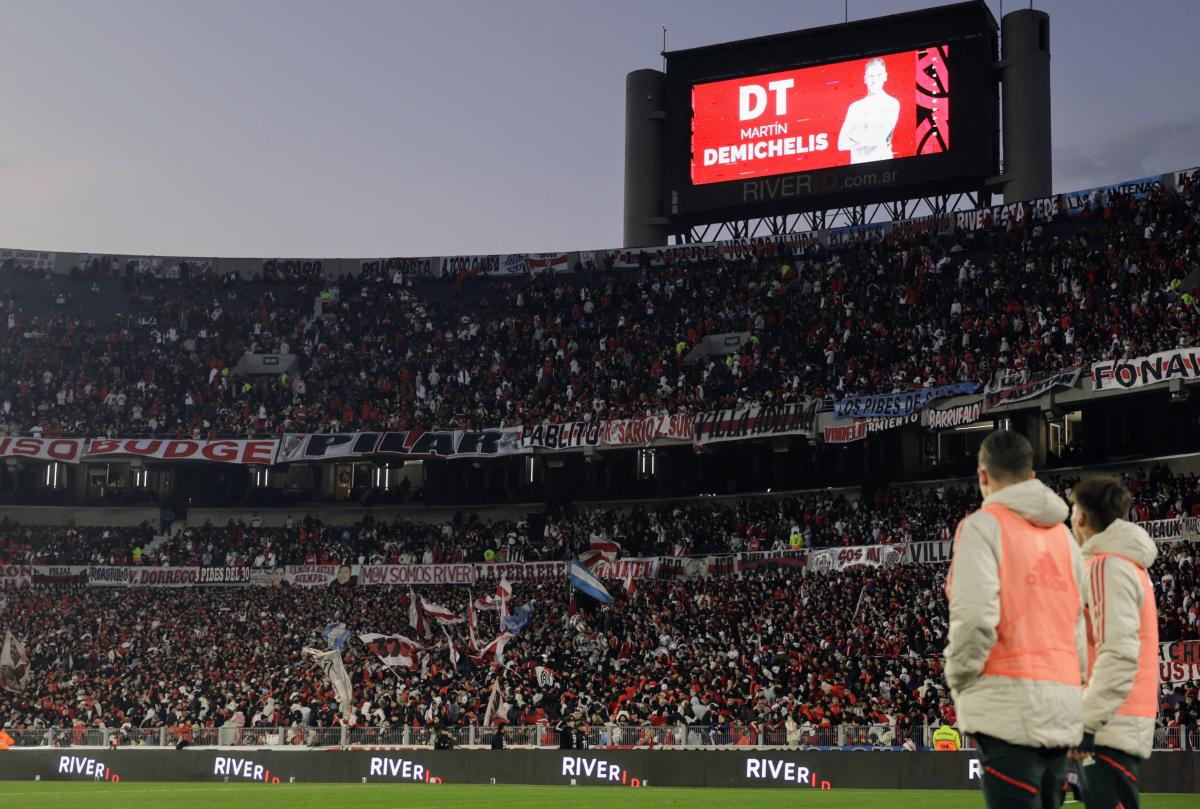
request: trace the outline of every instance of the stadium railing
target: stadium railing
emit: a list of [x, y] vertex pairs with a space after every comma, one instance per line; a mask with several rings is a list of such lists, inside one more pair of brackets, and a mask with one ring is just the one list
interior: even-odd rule
[[[182, 740], [192, 747], [229, 747], [290, 749], [367, 748], [431, 748], [439, 731], [435, 728], [402, 726], [390, 727], [362, 726], [251, 728], [226, 727], [192, 729], [181, 734], [173, 728], [77, 729], [71, 728], [7, 729], [17, 748], [60, 747], [121, 747], [150, 748], [176, 747]], [[814, 729], [789, 736], [784, 730], [755, 733], [748, 729], [730, 732], [703, 725], [624, 726], [596, 726], [585, 731], [589, 749], [767, 749], [785, 747], [808, 749], [866, 749], [901, 750], [899, 745], [884, 743], [887, 725], [846, 725]], [[505, 726], [508, 748], [558, 748], [560, 734], [549, 725]], [[1155, 751], [1200, 750], [1200, 730], [1183, 727], [1161, 727], [1156, 730]], [[490, 747], [496, 728], [492, 726], [457, 726], [447, 729], [456, 748]], [[933, 726], [914, 728], [913, 739], [919, 750], [932, 750]], [[962, 749], [975, 749], [974, 740], [964, 733]]]

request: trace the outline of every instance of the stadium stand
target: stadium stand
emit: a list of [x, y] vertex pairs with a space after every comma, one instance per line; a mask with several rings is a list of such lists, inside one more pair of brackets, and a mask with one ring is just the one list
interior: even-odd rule
[[[801, 397], [890, 392], [967, 380], [983, 382], [1006, 370], [1044, 370], [1179, 347], [1199, 332], [1196, 285], [1180, 286], [1196, 267], [1197, 183], [1187, 178], [1177, 192], [1157, 191], [1142, 198], [1109, 191], [1097, 194], [1077, 216], [1031, 217], [986, 229], [945, 233], [898, 229], [879, 242], [808, 248], [769, 257], [699, 259], [631, 270], [550, 273], [502, 280], [474, 277], [469, 269], [433, 281], [375, 271], [322, 284], [311, 278], [235, 278], [185, 272], [182, 280], [153, 279], [99, 261], [64, 279], [11, 269], [3, 300], [7, 327], [0, 342], [0, 419], [10, 435], [248, 436], [311, 431], [471, 428], [710, 409], [750, 402], [789, 402]], [[247, 350], [298, 355], [298, 374], [234, 379], [225, 373]], [[690, 361], [678, 345], [692, 346], [704, 335], [745, 330], [754, 338], [729, 360]]]
[[[26, 743], [43, 744], [51, 727], [59, 744], [101, 729], [131, 742], [159, 744], [185, 738], [234, 743], [259, 743], [266, 734], [242, 736], [257, 727], [301, 744], [339, 738], [344, 724], [360, 743], [427, 740], [431, 728], [454, 726], [472, 734], [482, 722], [490, 683], [502, 672], [510, 720], [534, 744], [577, 710], [594, 744], [744, 744], [928, 746], [929, 728], [954, 719], [941, 679], [939, 658], [945, 635], [944, 563], [817, 574], [781, 567], [683, 580], [650, 580], [609, 610], [580, 609], [559, 583], [515, 584], [511, 603], [533, 605], [534, 618], [503, 652], [504, 669], [462, 654], [456, 671], [439, 639], [422, 667], [380, 668], [364, 645], [350, 643], [346, 661], [354, 684], [355, 712], [347, 717], [317, 669], [300, 658], [302, 647], [322, 645], [322, 632], [333, 621], [354, 633], [410, 633], [404, 622], [412, 592], [390, 587], [249, 588], [232, 600], [224, 588], [140, 589], [44, 586], [8, 599], [1, 616], [6, 625], [26, 627], [37, 686], [29, 697], [0, 696], [0, 721]], [[239, 526], [178, 537], [146, 565], [169, 562], [235, 563], [270, 568], [287, 560], [396, 561], [424, 546], [428, 561], [469, 544], [472, 528], [376, 526], [368, 520], [353, 529], [325, 529], [306, 520], [282, 530]], [[1164, 543], [1154, 570], [1163, 642], [1200, 639], [1200, 543]], [[7, 553], [27, 541], [37, 554], [67, 554], [53, 561], [129, 562], [130, 546], [145, 541], [149, 529], [70, 529], [66, 532], [4, 526]], [[1137, 498], [1131, 517], [1154, 519], [1194, 513], [1200, 493], [1195, 478], [1159, 466], [1127, 476]], [[595, 511], [549, 522], [544, 545], [527, 549], [531, 558], [562, 558], [584, 551], [612, 514]], [[1194, 686], [1162, 686], [1162, 738], [1178, 745], [1200, 729]], [[776, 532], [787, 501], [762, 499], [729, 507], [720, 522], [732, 535]], [[475, 586], [421, 587], [420, 596], [465, 616], [468, 600], [490, 595], [494, 580]], [[861, 507], [884, 536], [910, 514], [911, 499], [902, 497]], [[714, 519], [689, 513], [695, 507], [667, 504], [658, 513], [668, 535]], [[937, 509], [962, 513], [970, 508], [968, 490], [950, 488], [927, 495]], [[496, 522], [475, 535], [500, 547], [523, 526]], [[489, 635], [498, 616], [489, 612], [477, 631]], [[769, 515], [755, 526], [738, 522], [754, 512]], [[465, 651], [466, 636], [460, 625], [452, 631]], [[1057, 482], [1065, 494], [1074, 479], [1065, 476]], [[866, 530], [858, 539], [883, 541]]]
[[[565, 561], [605, 540], [619, 542], [625, 556], [699, 559], [720, 554], [775, 552], [784, 562], [741, 569], [701, 569], [634, 583], [611, 610], [595, 610], [572, 598], [564, 582], [513, 583], [511, 608], [532, 605], [532, 618], [496, 652], [471, 648], [469, 635], [500, 633], [498, 611], [433, 631], [412, 665], [383, 666], [357, 638], [345, 646], [353, 697], [345, 706], [302, 649], [325, 646], [330, 625], [351, 633], [405, 633], [415, 593], [461, 617], [494, 594], [496, 581], [419, 587], [113, 588], [50, 584], [0, 594], [0, 626], [22, 628], [35, 685], [21, 694], [0, 693], [0, 723], [20, 746], [90, 744], [430, 744], [433, 729], [452, 728], [462, 743], [484, 743], [497, 715], [508, 718], [515, 744], [551, 744], [576, 714], [590, 744], [618, 746], [749, 745], [927, 747], [932, 727], [954, 721], [938, 661], [945, 635], [944, 562], [814, 572], [785, 564], [805, 551], [943, 541], [979, 499], [973, 485], [946, 483], [720, 500], [661, 500], [634, 508], [554, 506], [543, 516], [483, 517], [469, 509], [442, 525], [363, 512], [357, 522], [333, 525], [300, 509], [288, 524], [262, 526], [243, 513], [225, 523], [129, 526], [0, 524], [0, 565], [248, 568], [268, 578], [282, 566]], [[901, 391], [962, 381], [987, 382], [1008, 371], [1043, 371], [1191, 345], [1200, 333], [1196, 249], [1200, 194], [1192, 178], [1176, 189], [1138, 196], [1098, 191], [1076, 216], [1030, 217], [949, 233], [898, 226], [881, 239], [738, 257], [643, 258], [636, 269], [577, 266], [575, 272], [494, 279], [464, 269], [435, 279], [377, 268], [331, 280], [281, 261], [251, 279], [181, 265], [177, 278], [152, 278], [136, 265], [95, 258], [66, 277], [6, 265], [0, 350], [0, 434], [41, 436], [279, 436], [286, 432], [478, 428], [663, 413]], [[1153, 570], [1164, 642], [1200, 640], [1197, 541], [1172, 536]], [[1136, 522], [1200, 517], [1196, 474], [1158, 463], [1126, 474]], [[1193, 748], [1200, 743], [1200, 712], [1193, 683], [1161, 690], [1160, 746]], [[245, 353], [296, 354], [296, 373], [247, 377], [228, 373]], [[690, 360], [688, 349], [710, 334], [749, 332], [752, 338], [727, 359]], [[489, 705], [492, 684], [505, 688], [499, 711]], [[1065, 494], [1076, 478], [1066, 471], [1054, 481]]]

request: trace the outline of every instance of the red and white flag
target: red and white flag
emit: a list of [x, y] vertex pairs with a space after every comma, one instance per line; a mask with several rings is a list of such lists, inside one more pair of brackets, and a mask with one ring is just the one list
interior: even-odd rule
[[496, 664], [503, 665], [504, 659], [504, 649], [507, 643], [511, 639], [512, 634], [508, 632], [501, 632], [500, 634], [481, 649], [480, 649], [476, 659], [481, 663], [486, 662], [487, 656], [492, 656]]
[[359, 634], [360, 639], [388, 668], [411, 668], [415, 665], [418, 652], [423, 646], [416, 641], [400, 635], [384, 635], [376, 633]]
[[453, 640], [445, 626], [443, 624], [442, 630], [447, 642], [450, 660], [453, 667], [457, 672], [460, 656], [454, 644]]
[[589, 549], [579, 554], [579, 560], [586, 567], [590, 569], [599, 561], [605, 561], [612, 564], [619, 558], [622, 548], [616, 541], [596, 536], [592, 536], [589, 541]]
[[423, 640], [429, 638], [429, 628], [428, 621], [423, 608], [422, 601], [410, 586], [409, 591], [410, 604], [409, 605], [409, 622], [418, 638]]
[[422, 598], [421, 603], [422, 610], [427, 617], [436, 620], [441, 624], [455, 624], [463, 622], [464, 619], [448, 608], [429, 602]]
[[509, 615], [508, 602], [512, 595], [512, 584], [503, 576], [497, 586], [495, 597], [498, 603], [501, 619]]

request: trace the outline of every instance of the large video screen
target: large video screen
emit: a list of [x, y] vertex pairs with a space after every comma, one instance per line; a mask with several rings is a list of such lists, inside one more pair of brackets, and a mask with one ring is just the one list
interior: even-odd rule
[[999, 84], [994, 66], [998, 49], [998, 26], [986, 4], [974, 0], [930, 9], [666, 53], [662, 211], [677, 230], [707, 224], [961, 193], [980, 193], [999, 172]]
[[691, 177], [694, 186], [942, 153], [950, 150], [950, 72], [946, 45], [692, 86]]

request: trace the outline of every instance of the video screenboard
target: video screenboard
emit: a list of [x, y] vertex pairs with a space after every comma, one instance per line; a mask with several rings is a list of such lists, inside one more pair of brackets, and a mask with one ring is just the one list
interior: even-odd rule
[[998, 170], [998, 92], [992, 72], [996, 25], [985, 4], [973, 2], [908, 14], [667, 54], [666, 209], [674, 221], [684, 224], [727, 217], [743, 218], [976, 189]]

